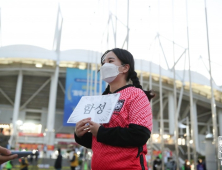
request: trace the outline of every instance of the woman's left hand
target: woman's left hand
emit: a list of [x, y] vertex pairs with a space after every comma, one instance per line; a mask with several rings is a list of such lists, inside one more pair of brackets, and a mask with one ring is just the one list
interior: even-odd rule
[[89, 128], [91, 132], [93, 135], [93, 136], [97, 137], [98, 130], [101, 125], [92, 121], [89, 121]]

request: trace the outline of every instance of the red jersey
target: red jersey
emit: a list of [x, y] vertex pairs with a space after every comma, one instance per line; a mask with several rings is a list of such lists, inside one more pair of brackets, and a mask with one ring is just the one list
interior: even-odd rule
[[[149, 101], [145, 93], [141, 89], [137, 88], [131, 86], [123, 89], [116, 93], [120, 93], [120, 97], [110, 121], [108, 124], [103, 124], [104, 127], [107, 128], [117, 127], [128, 128], [130, 124], [136, 124], [147, 128], [152, 132], [152, 113]], [[97, 138], [93, 136], [92, 143], [92, 149], [93, 153], [92, 160], [92, 170], [134, 170], [143, 169], [147, 170], [146, 161], [145, 155], [147, 154], [147, 147], [145, 143], [141, 148], [141, 152], [138, 158], [138, 147], [118, 147], [105, 144], [97, 141]]]

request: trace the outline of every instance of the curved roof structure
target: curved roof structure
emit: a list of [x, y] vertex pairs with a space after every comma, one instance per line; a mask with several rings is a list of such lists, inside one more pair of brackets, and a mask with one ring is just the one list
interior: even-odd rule
[[[39, 63], [43, 65], [53, 66], [57, 60], [57, 53], [54, 51], [45, 49], [40, 47], [28, 45], [12, 45], [10, 46], [5, 46], [0, 48], [0, 64], [6, 64], [15, 62], [24, 63], [35, 64]], [[98, 52], [86, 50], [78, 49], [73, 49], [71, 50], [61, 51], [59, 55], [60, 67], [75, 67], [82, 64], [82, 68], [85, 69], [86, 67], [86, 63], [95, 63], [100, 64], [100, 58], [102, 54]], [[192, 70], [191, 75], [192, 86], [193, 90], [209, 98], [211, 93], [210, 90], [210, 80], [203, 75], [193, 71]], [[137, 69], [140, 74], [141, 70], [145, 75], [151, 72], [153, 77], [159, 78], [159, 65], [156, 64], [149, 61], [135, 59], [135, 65], [136, 71]], [[176, 70], [176, 79], [177, 87], [181, 87], [184, 81], [185, 88], [189, 89], [189, 70]], [[173, 82], [173, 70], [167, 70], [161, 67], [161, 72], [162, 78], [169, 82], [171, 85]], [[217, 102], [218, 101], [222, 102], [221, 93], [222, 89], [214, 83], [213, 86], [216, 91], [215, 97]]]

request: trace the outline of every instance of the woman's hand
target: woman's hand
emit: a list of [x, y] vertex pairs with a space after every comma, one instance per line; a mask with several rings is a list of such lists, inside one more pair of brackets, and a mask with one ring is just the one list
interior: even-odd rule
[[91, 119], [92, 118], [87, 118], [82, 120], [78, 122], [77, 122], [75, 130], [75, 134], [79, 137], [81, 137], [86, 133], [89, 131], [89, 123]]
[[98, 130], [101, 125], [90, 120], [89, 123], [89, 128], [91, 132], [93, 135], [93, 136], [97, 137]]

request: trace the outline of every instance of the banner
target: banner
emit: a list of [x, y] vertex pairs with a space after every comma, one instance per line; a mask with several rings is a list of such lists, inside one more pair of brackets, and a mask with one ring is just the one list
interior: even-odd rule
[[54, 150], [54, 145], [47, 145], [47, 150], [52, 151]]
[[56, 136], [56, 138], [63, 138], [70, 139], [74, 139], [74, 134], [67, 134], [57, 133]]
[[24, 149], [27, 150], [34, 150], [32, 149], [38, 150], [42, 150], [43, 146], [43, 144], [34, 144], [24, 143], [20, 143], [19, 146], [20, 150]]
[[44, 137], [44, 134], [42, 133], [27, 133], [19, 132], [19, 136], [24, 136], [37, 137]]
[[[91, 73], [89, 70], [89, 76], [88, 91], [88, 95], [87, 92], [87, 70], [82, 70], [75, 68], [67, 68], [66, 73], [66, 78], [65, 95], [64, 112], [63, 125], [66, 126], [75, 126], [75, 124], [71, 123], [67, 123], [67, 121], [74, 109], [78, 103], [82, 96], [90, 95], [90, 89], [92, 89], [92, 95], [94, 95], [95, 83], [95, 71], [93, 71], [92, 83], [91, 82]], [[97, 90], [97, 95], [99, 94], [100, 78], [100, 73], [96, 73], [97, 75], [97, 79], [96, 84], [97, 82], [97, 87], [96, 92]], [[103, 80], [102, 85], [102, 91], [106, 90], [105, 89], [105, 83]]]

